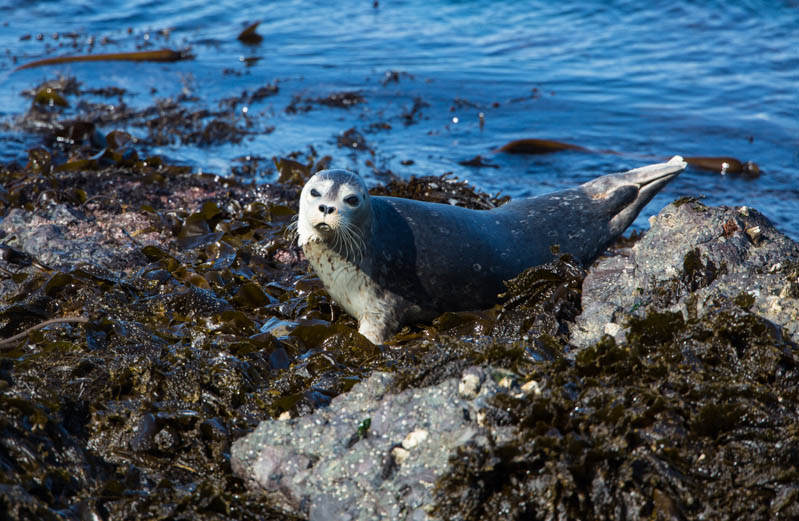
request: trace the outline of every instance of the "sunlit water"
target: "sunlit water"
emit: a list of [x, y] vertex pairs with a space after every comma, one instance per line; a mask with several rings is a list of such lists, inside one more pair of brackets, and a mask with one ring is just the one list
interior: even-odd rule
[[[679, 154], [687, 156], [730, 156], [758, 162], [764, 174], [756, 180], [689, 169], [653, 200], [634, 226], [647, 227], [646, 219], [676, 197], [704, 195], [706, 204], [746, 205], [760, 209], [791, 237], [799, 238], [799, 2], [698, 2], [679, 0], [646, 3], [631, 1], [574, 3], [502, 1], [483, 2], [430, 0], [392, 1], [288, 2], [261, 2], [246, 6], [228, 1], [131, 2], [1, 1], [0, 46], [8, 51], [0, 57], [0, 119], [7, 123], [25, 112], [31, 103], [19, 93], [59, 74], [75, 76], [86, 87], [117, 86], [127, 89], [126, 102], [141, 107], [186, 91], [200, 98], [196, 105], [217, 108], [219, 100], [278, 81], [280, 92], [246, 109], [258, 128], [274, 127], [273, 133], [251, 136], [239, 144], [206, 147], [178, 144], [150, 151], [207, 171], [228, 174], [237, 157], [255, 155], [270, 158], [313, 146], [322, 154], [332, 154], [334, 166], [356, 169], [373, 182], [377, 181], [366, 160], [400, 175], [453, 173], [488, 191], [523, 197], [575, 185], [597, 175], [630, 168]], [[18, 65], [38, 58], [71, 53], [69, 32], [84, 53], [89, 36], [95, 38], [94, 52], [129, 51], [146, 41], [154, 48], [191, 46], [195, 60], [175, 63], [81, 63], [10, 72]], [[541, 156], [509, 156], [492, 152], [506, 141], [529, 137], [561, 140], [596, 150], [614, 150], [618, 155], [566, 152]], [[314, 99], [339, 91], [359, 91], [366, 101], [347, 110], [317, 106], [311, 111], [291, 114], [284, 111], [295, 94]], [[39, 137], [5, 131], [0, 160], [20, 159]], [[376, 155], [337, 148], [335, 137], [352, 126], [363, 133]], [[256, 20], [264, 42], [254, 48], [235, 40], [240, 29]], [[401, 114], [410, 112], [417, 97], [427, 103], [416, 123], [406, 126]], [[479, 154], [500, 168], [475, 168], [458, 164]], [[366, 132], [375, 122], [388, 122], [392, 130]], [[402, 72], [397, 81], [383, 84], [387, 71]]]

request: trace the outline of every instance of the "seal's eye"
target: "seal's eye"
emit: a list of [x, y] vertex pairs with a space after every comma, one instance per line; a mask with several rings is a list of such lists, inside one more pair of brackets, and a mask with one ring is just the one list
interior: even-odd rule
[[315, 198], [320, 196], [320, 193], [315, 189], [311, 189], [310, 192], [311, 197], [313, 197]]
[[358, 205], [359, 201], [358, 197], [354, 195], [351, 195], [344, 198], [344, 202], [353, 207]]

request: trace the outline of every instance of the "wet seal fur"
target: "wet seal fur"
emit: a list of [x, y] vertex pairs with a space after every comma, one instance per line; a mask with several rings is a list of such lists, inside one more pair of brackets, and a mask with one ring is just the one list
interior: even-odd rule
[[587, 266], [631, 224], [640, 211], [656, 193], [687, 166], [683, 158], [676, 156], [667, 162], [600, 177], [575, 188], [531, 198], [514, 200], [493, 210], [472, 210], [454, 206], [392, 197], [370, 196], [364, 182], [357, 174], [344, 170], [325, 170], [314, 175], [303, 188], [296, 228], [299, 244], [332, 298], [359, 321], [359, 332], [374, 343], [384, 343], [402, 324], [430, 320], [442, 312], [488, 308], [499, 302], [498, 294], [504, 291], [503, 281], [511, 279], [529, 267], [545, 263], [553, 259], [551, 246], [558, 245], [560, 252], [570, 253]]

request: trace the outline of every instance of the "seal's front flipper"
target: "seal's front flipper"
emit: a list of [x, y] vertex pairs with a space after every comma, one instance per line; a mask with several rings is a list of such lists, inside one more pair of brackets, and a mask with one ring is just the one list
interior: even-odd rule
[[358, 332], [371, 342], [376, 345], [384, 344], [399, 327], [399, 322], [394, 318], [394, 314], [388, 310], [384, 313], [367, 313], [359, 319], [359, 327]]

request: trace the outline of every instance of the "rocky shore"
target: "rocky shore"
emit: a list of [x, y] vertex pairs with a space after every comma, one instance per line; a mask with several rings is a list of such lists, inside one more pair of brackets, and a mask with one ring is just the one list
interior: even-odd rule
[[[761, 214], [749, 208], [709, 208], [694, 200], [682, 200], [667, 207], [652, 221], [652, 228], [632, 248], [600, 260], [588, 272], [582, 287], [582, 313], [569, 325], [571, 350], [520, 375], [493, 364], [474, 366], [434, 384], [398, 390], [395, 376], [379, 372], [332, 401], [329, 407], [298, 419], [264, 421], [253, 433], [232, 444], [232, 469], [284, 509], [313, 520], [336, 519], [786, 519], [799, 515], [797, 412], [797, 344], [799, 340], [799, 246], [775, 230]], [[491, 348], [525, 346], [517, 339], [493, 339]]]
[[[358, 335], [355, 322], [331, 302], [284, 231], [295, 211], [299, 184], [326, 161], [309, 155], [277, 163], [283, 183], [258, 188], [164, 164], [159, 158], [138, 158], [124, 139], [109, 139], [104, 155], [58, 161], [43, 149], [32, 150], [27, 165], [2, 165], [0, 317], [3, 338], [20, 337], [0, 344], [0, 511], [9, 519], [788, 519], [799, 515], [799, 247], [753, 208], [713, 208], [691, 199], [675, 201], [651, 221], [651, 229], [631, 246], [614, 249], [586, 270], [566, 257], [510, 280], [506, 305], [489, 310], [445, 314], [430, 324], [404, 329], [386, 346], [374, 346]], [[448, 177], [433, 177], [389, 184], [381, 192], [482, 207], [491, 199]]]

